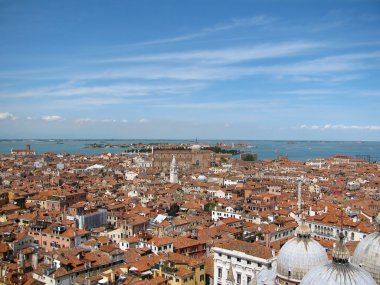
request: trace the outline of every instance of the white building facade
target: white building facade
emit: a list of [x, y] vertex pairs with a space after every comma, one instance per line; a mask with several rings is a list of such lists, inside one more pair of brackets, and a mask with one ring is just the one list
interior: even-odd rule
[[[276, 266], [276, 257], [272, 254], [272, 250], [264, 246], [240, 241], [234, 242], [235, 246], [220, 246], [213, 248], [214, 254], [214, 281], [213, 285], [228, 285], [232, 283], [229, 277], [231, 274], [230, 270], [232, 270], [233, 282], [234, 285], [251, 285], [256, 284], [257, 273], [264, 269], [275, 270]], [[240, 244], [244, 244], [252, 247], [252, 250], [246, 249], [245, 246], [241, 248], [242, 252], [238, 249]], [[258, 256], [259, 254], [263, 254], [264, 251], [265, 256]], [[239, 250], [233, 249], [235, 247]], [[264, 248], [257, 248], [262, 247]]]

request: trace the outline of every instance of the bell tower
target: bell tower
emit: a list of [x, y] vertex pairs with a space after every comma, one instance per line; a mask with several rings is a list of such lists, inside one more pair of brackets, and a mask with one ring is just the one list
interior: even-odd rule
[[170, 182], [173, 183], [178, 183], [178, 169], [176, 159], [174, 154], [173, 157], [173, 158], [170, 165]]

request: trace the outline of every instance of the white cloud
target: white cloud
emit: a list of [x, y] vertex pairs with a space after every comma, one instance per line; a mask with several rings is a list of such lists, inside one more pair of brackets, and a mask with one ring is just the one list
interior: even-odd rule
[[32, 118], [34, 117], [29, 116], [25, 119], [30, 120], [34, 119]]
[[299, 127], [300, 129], [319, 130], [362, 130], [379, 131], [380, 129], [380, 125], [353, 125], [335, 124], [315, 125], [306, 125], [304, 124]]
[[[153, 94], [170, 94], [187, 93], [204, 88], [206, 85], [202, 83], [193, 83], [187, 84], [116, 84], [89, 86], [79, 86], [75, 87], [71, 86], [49, 87], [34, 89], [18, 92], [0, 94], [0, 97], [6, 98], [25, 97], [69, 97], [82, 98], [85, 96], [89, 96], [94, 99], [95, 105], [98, 99], [101, 105], [106, 101], [117, 104], [121, 102], [117, 98], [132, 97], [145, 96]], [[106, 95], [111, 98], [99, 98], [95, 96], [104, 96]]]
[[265, 26], [275, 21], [274, 18], [263, 15], [258, 15], [250, 17], [242, 18], [238, 18], [232, 19], [229, 23], [225, 23], [216, 25], [209, 27], [204, 28], [198, 32], [192, 33], [187, 34], [169, 38], [160, 39], [125, 45], [123, 46], [132, 46], [151, 45], [171, 43], [185, 41], [198, 38], [204, 37], [214, 33], [230, 30], [242, 27], [259, 26]]
[[139, 123], [146, 123], [150, 121], [144, 118], [143, 118], [139, 120]]
[[129, 121], [124, 119], [123, 120], [109, 119], [103, 119], [85, 118], [78, 118], [80, 119], [76, 119], [75, 122], [77, 124], [97, 123], [126, 123]]
[[117, 121], [118, 120], [110, 119], [104, 119], [100, 121], [103, 123], [116, 123]]
[[57, 115], [45, 115], [47, 116], [43, 116], [42, 119], [42, 120], [49, 121], [58, 121], [62, 120], [62, 117], [61, 117]]
[[296, 42], [269, 44], [265, 44], [252, 47], [242, 47], [214, 50], [200, 50], [185, 52], [178, 52], [155, 54], [148, 54], [139, 56], [109, 59], [107, 60], [95, 61], [95, 63], [129, 62], [144, 62], [167, 61], [184, 61], [213, 64], [227, 64], [245, 61], [281, 57], [291, 55], [298, 55], [303, 52], [313, 49], [320, 48], [326, 45], [318, 43], [304, 42], [296, 41]]
[[192, 80], [213, 80], [234, 79], [246, 76], [267, 75], [286, 79], [289, 77], [295, 79], [300, 76], [302, 80], [318, 76], [321, 80], [326, 81], [333, 80], [338, 76], [344, 76], [346, 72], [365, 70], [378, 69], [378, 65], [374, 64], [374, 61], [380, 58], [380, 52], [371, 52], [369, 53], [355, 53], [336, 56], [321, 57], [316, 59], [299, 61], [291, 63], [268, 65], [236, 66], [222, 65], [223, 66], [208, 65], [190, 62], [184, 65], [165, 65], [167, 64], [153, 65], [135, 66], [109, 70], [106, 72], [97, 72], [77, 75], [78, 79], [94, 80], [95, 79], [108, 79], [135, 78], [148, 80], [157, 79]]
[[12, 114], [8, 112], [0, 112], [0, 120], [15, 120], [18, 118]]
[[232, 109], [249, 108], [253, 109], [256, 108], [260, 109], [265, 108], [267, 111], [269, 107], [277, 104], [278, 102], [274, 100], [237, 100], [235, 101], [211, 101], [207, 102], [187, 103], [162, 104], [158, 105], [154, 105], [154, 107], [164, 108], [185, 109]]
[[380, 90], [364, 90], [358, 93], [360, 94], [358, 95], [363, 96], [376, 97], [380, 97]]
[[336, 93], [338, 91], [327, 89], [297, 89], [299, 90], [294, 90], [282, 91], [278, 92], [279, 94], [292, 95], [327, 95]]
[[90, 118], [78, 118], [80, 119], [76, 119], [75, 122], [77, 124], [95, 123], [99, 121], [98, 120]]

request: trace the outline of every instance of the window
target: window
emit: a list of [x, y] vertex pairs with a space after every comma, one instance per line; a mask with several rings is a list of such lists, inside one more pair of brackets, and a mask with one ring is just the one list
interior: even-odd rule
[[252, 285], [251, 281], [252, 283], [252, 277], [248, 275], [247, 276], [247, 285]]
[[230, 257], [228, 254], [227, 259], [231, 259], [231, 255]]
[[200, 270], [204, 270], [204, 265], [201, 265], [200, 268]]
[[258, 267], [262, 267], [262, 264], [260, 263], [258, 263]]
[[222, 278], [222, 268], [218, 267], [218, 278]]
[[247, 260], [247, 264], [250, 265], [251, 263], [251, 261], [249, 260]]
[[237, 262], [241, 262], [241, 259], [239, 258], [237, 258]]
[[237, 273], [237, 284], [241, 284], [241, 273]]
[[206, 276], [202, 275], [200, 277], [200, 281], [204, 281], [205, 277]]

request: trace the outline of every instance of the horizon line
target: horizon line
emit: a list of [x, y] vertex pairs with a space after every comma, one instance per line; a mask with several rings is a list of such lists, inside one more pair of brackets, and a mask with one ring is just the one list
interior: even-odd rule
[[8, 139], [4, 138], [0, 138], [0, 141], [30, 141], [37, 140], [46, 141], [51, 140], [49, 141], [55, 140], [53, 141], [60, 140], [72, 140], [70, 141], [76, 140], [80, 141], [93, 140], [117, 140], [121, 141], [130, 140], [142, 140], [151, 141], [155, 140], [172, 141], [193, 141], [197, 140], [198, 142], [207, 141], [219, 141], [217, 140], [226, 141], [283, 141], [306, 142], [379, 142], [380, 144], [380, 140], [341, 140], [319, 139], [240, 139], [238, 138], [234, 139], [212, 138], [198, 139], [200, 138], [192, 139], [166, 138], [10, 138]]

